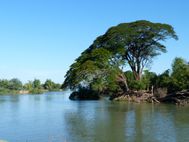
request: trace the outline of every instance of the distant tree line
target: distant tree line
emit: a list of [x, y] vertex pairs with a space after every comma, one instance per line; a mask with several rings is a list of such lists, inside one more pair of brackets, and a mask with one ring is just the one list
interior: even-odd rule
[[16, 94], [20, 92], [20, 91], [24, 91], [24, 90], [29, 92], [30, 93], [35, 94], [39, 94], [44, 92], [45, 91], [57, 91], [61, 89], [61, 85], [57, 83], [54, 83], [52, 80], [48, 79], [46, 80], [44, 84], [42, 84], [40, 80], [36, 79], [33, 81], [28, 81], [27, 83], [23, 84], [19, 79], [15, 78], [10, 80], [5, 79], [1, 79], [0, 82], [0, 94]]

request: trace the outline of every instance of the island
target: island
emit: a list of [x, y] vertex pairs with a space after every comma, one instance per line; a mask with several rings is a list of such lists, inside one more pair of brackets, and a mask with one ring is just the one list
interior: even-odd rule
[[175, 57], [175, 58], [172, 64], [172, 68], [165, 71], [161, 74], [157, 74], [148, 70], [148, 68], [151, 64], [154, 58], [162, 53], [166, 53], [165, 41], [170, 38], [178, 40], [178, 37], [172, 26], [168, 24], [155, 23], [145, 20], [140, 20], [128, 23], [122, 23], [116, 26], [109, 28], [106, 33], [96, 38], [96, 39], [75, 61], [70, 67], [66, 75], [62, 88], [72, 90], [70, 97], [71, 100], [96, 100], [101, 98], [101, 96], [109, 96], [110, 100], [138, 102], [145, 102], [158, 103], [162, 102], [180, 104], [187, 104], [189, 96], [189, 63], [181, 57]]

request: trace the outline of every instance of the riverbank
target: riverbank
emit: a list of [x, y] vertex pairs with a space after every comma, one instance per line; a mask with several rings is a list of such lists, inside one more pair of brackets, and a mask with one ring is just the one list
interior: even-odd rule
[[47, 92], [60, 92], [63, 90], [51, 90], [53, 91], [49, 90], [41, 90], [39, 89], [35, 90], [37, 89], [33, 90], [7, 90], [3, 89], [5, 90], [0, 90], [0, 95], [18, 95], [33, 94], [43, 94]]
[[19, 91], [15, 90], [4, 89], [0, 89], [0, 95], [6, 95], [10, 94], [14, 95], [19, 94]]
[[110, 100], [115, 101], [125, 101], [139, 103], [147, 102], [150, 103], [169, 103], [177, 105], [185, 105], [189, 104], [189, 90], [185, 90], [183, 91], [177, 92], [169, 94], [165, 94], [164, 97], [155, 97], [152, 92], [146, 91], [129, 91], [125, 93], [115, 95], [110, 97]]
[[185, 105], [189, 104], [189, 90], [183, 90], [185, 91], [176, 92], [168, 95], [164, 97], [159, 99], [161, 102], [166, 103], [172, 103], [178, 105]]
[[[138, 91], [130, 90], [130, 91], [119, 93], [115, 94], [117, 93], [112, 94], [109, 98], [109, 100], [114, 101], [121, 101], [137, 103], [168, 103], [178, 105], [185, 105], [189, 104], [189, 90], [182, 91], [169, 94], [165, 93], [166, 92], [165, 90], [163, 94], [163, 91], [159, 92], [157, 90], [155, 94], [150, 91], [142, 90]], [[83, 90], [85, 91], [77, 92], [72, 92], [69, 97], [70, 100], [99, 100], [105, 95], [101, 95], [96, 92], [87, 90]], [[106, 96], [108, 96], [107, 94]]]
[[160, 102], [153, 96], [153, 94], [149, 91], [127, 91], [129, 92], [114, 95], [110, 97], [110, 100], [115, 101], [126, 101], [139, 103], [146, 102], [155, 103], [153, 102], [158, 103]]

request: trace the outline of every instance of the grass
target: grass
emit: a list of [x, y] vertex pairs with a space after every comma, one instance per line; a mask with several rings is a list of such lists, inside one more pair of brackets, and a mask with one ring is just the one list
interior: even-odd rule
[[[18, 90], [14, 90], [4, 89], [0, 89], [0, 95], [14, 95], [19, 93], [19, 91]], [[1, 142], [1, 141], [0, 140], [0, 142]]]

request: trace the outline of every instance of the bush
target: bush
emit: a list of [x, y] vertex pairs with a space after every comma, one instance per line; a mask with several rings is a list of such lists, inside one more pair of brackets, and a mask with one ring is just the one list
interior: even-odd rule
[[141, 90], [145, 90], [146, 89], [146, 85], [143, 81], [139, 81], [135, 80], [136, 81], [132, 81], [130, 84], [130, 88], [133, 90], [138, 90], [136, 91]]
[[0, 95], [6, 95], [13, 94], [11, 95], [18, 94], [18, 91], [16, 90], [12, 90], [1, 88], [0, 91]]
[[29, 91], [31, 92], [29, 93], [34, 94], [42, 94], [43, 92], [41, 89], [35, 88]]

